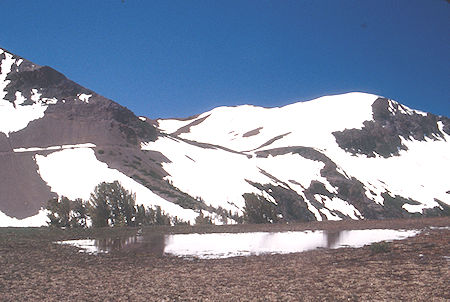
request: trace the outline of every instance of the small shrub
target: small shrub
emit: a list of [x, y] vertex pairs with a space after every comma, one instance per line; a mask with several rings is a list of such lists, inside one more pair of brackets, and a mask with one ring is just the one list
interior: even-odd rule
[[371, 251], [373, 254], [386, 253], [391, 251], [391, 247], [389, 242], [381, 241], [383, 242], [380, 242], [372, 243], [369, 247]]
[[211, 217], [207, 216], [204, 216], [204, 215], [201, 209], [200, 212], [198, 216], [196, 217], [195, 222], [196, 225], [213, 224]]
[[220, 221], [225, 224], [229, 223], [228, 222], [228, 219], [232, 219], [233, 220], [237, 223], [239, 224], [243, 223], [244, 216], [239, 216], [239, 213], [235, 212], [234, 214], [231, 210], [228, 211], [225, 209], [219, 206], [218, 206], [215, 212], [216, 212], [219, 217]]

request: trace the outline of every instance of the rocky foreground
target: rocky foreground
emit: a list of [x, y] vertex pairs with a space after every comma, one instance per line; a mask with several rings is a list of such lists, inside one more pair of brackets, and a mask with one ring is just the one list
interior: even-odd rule
[[297, 254], [240, 257], [217, 260], [186, 260], [178, 258], [156, 256], [139, 249], [125, 252], [95, 255], [79, 253], [76, 247], [57, 245], [53, 241], [82, 238], [98, 238], [136, 233], [136, 229], [71, 230], [8, 228], [0, 228], [0, 301], [7, 301], [448, 301], [450, 297], [448, 287], [450, 279], [450, 217], [436, 218], [375, 221], [316, 222], [301, 224], [178, 227], [174, 228], [158, 227], [143, 229], [144, 233], [232, 232], [249, 231], [326, 230], [341, 230], [374, 228], [419, 229], [423, 230], [418, 236], [390, 243], [387, 250], [376, 251], [368, 245], [362, 248], [321, 249]]

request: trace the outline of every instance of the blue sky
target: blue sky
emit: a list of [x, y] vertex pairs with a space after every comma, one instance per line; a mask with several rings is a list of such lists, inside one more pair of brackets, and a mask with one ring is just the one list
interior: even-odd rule
[[305, 0], [248, 1], [244, 0], [205, 1], [189, 0], [152, 1], [144, 0], [72, 0], [47, 1], [43, 0], [0, 0], [0, 46], [39, 64], [52, 66], [71, 79], [129, 108], [137, 114], [153, 118], [164, 117], [185, 117], [206, 111], [221, 105], [250, 104], [273, 107], [330, 94], [359, 91], [382, 95], [396, 100], [410, 107], [450, 117], [450, 4], [443, 0], [341, 0], [337, 1]]

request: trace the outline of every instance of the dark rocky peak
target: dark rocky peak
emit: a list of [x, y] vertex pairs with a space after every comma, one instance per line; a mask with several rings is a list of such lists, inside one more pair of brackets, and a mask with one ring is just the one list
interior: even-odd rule
[[450, 126], [449, 119], [428, 113], [424, 113], [410, 109], [394, 101], [384, 98], [379, 98], [372, 104], [373, 120], [364, 122], [364, 127], [361, 129], [347, 129], [343, 131], [337, 131], [333, 133], [339, 146], [343, 149], [353, 154], [362, 154], [371, 157], [378, 155], [385, 157], [395, 156], [399, 155], [399, 150], [407, 150], [407, 147], [402, 143], [402, 139], [422, 141], [429, 139], [434, 140], [445, 139], [444, 132], [449, 134]]
[[439, 120], [442, 124], [442, 131], [448, 135], [450, 136], [450, 118], [442, 116], [441, 116]]
[[391, 100], [384, 98], [379, 98], [374, 103], [372, 107], [374, 120], [384, 126], [390, 126], [395, 127], [399, 134], [406, 139], [412, 138], [416, 140], [424, 140], [426, 136], [431, 139], [436, 139], [436, 137], [443, 138], [443, 134], [439, 129], [437, 123], [440, 119], [438, 116], [428, 113], [412, 110], [403, 105]]
[[[6, 93], [5, 99], [15, 106], [26, 106], [38, 103], [42, 105], [48, 106], [42, 119], [32, 122], [32, 124], [53, 123], [57, 122], [63, 128], [77, 128], [80, 122], [97, 124], [102, 130], [94, 131], [99, 133], [96, 137], [103, 133], [118, 130], [129, 144], [137, 145], [142, 141], [151, 141], [156, 139], [157, 133], [155, 126], [150, 121], [142, 121], [128, 109], [72, 81], [56, 70], [48, 66], [40, 66], [4, 50], [0, 55], [0, 62], [7, 58], [9, 62], [7, 68], [12, 60], [15, 60], [6, 76], [7, 85], [4, 89]], [[87, 138], [92, 136], [87, 133], [82, 135]], [[17, 101], [19, 94], [22, 101]]]
[[148, 120], [144, 121], [139, 118], [131, 111], [127, 108], [120, 105], [112, 101], [109, 106], [109, 111], [111, 114], [112, 119], [119, 123], [119, 128], [121, 132], [125, 134], [128, 142], [134, 145], [136, 145], [142, 142], [155, 141], [157, 137], [158, 132], [153, 124], [152, 120]]
[[[90, 90], [83, 87], [68, 79], [61, 73], [48, 66], [40, 66], [35, 68], [9, 72], [6, 79], [10, 81], [6, 88], [7, 93], [5, 99], [11, 102], [16, 102], [16, 92], [20, 92], [26, 99], [23, 105], [33, 104], [34, 102], [31, 97], [33, 93], [39, 93], [44, 103], [46, 99], [55, 99], [59, 101], [67, 102], [74, 101], [78, 102], [82, 101], [86, 102], [91, 97], [96, 96], [96, 94]], [[83, 99], [84, 94], [87, 98]]]

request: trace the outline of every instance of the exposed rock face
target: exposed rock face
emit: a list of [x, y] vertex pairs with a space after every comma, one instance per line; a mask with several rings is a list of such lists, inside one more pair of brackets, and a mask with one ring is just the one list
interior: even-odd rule
[[0, 210], [7, 215], [22, 219], [37, 214], [37, 213], [45, 201], [57, 195], [51, 191], [49, 186], [43, 181], [38, 172], [38, 168], [34, 160], [32, 155], [26, 154], [17, 154], [9, 152], [0, 154], [0, 183], [1, 195]]
[[261, 129], [264, 127], [260, 127], [255, 129], [254, 129], [247, 132], [242, 135], [244, 137], [248, 137], [259, 134]]
[[[372, 104], [374, 121], [365, 121], [363, 129], [347, 129], [343, 131], [338, 131], [333, 133], [339, 146], [345, 150], [354, 154], [364, 154], [370, 157], [377, 155], [388, 157], [398, 155], [400, 150], [407, 150], [407, 147], [402, 143], [402, 139], [423, 141], [427, 138], [432, 140], [443, 139], [444, 137], [443, 130], [448, 136], [449, 123], [449, 119], [431, 114], [425, 114], [412, 111], [408, 108], [391, 100], [384, 98], [379, 98]], [[444, 125], [442, 131], [438, 128], [438, 121]]]

